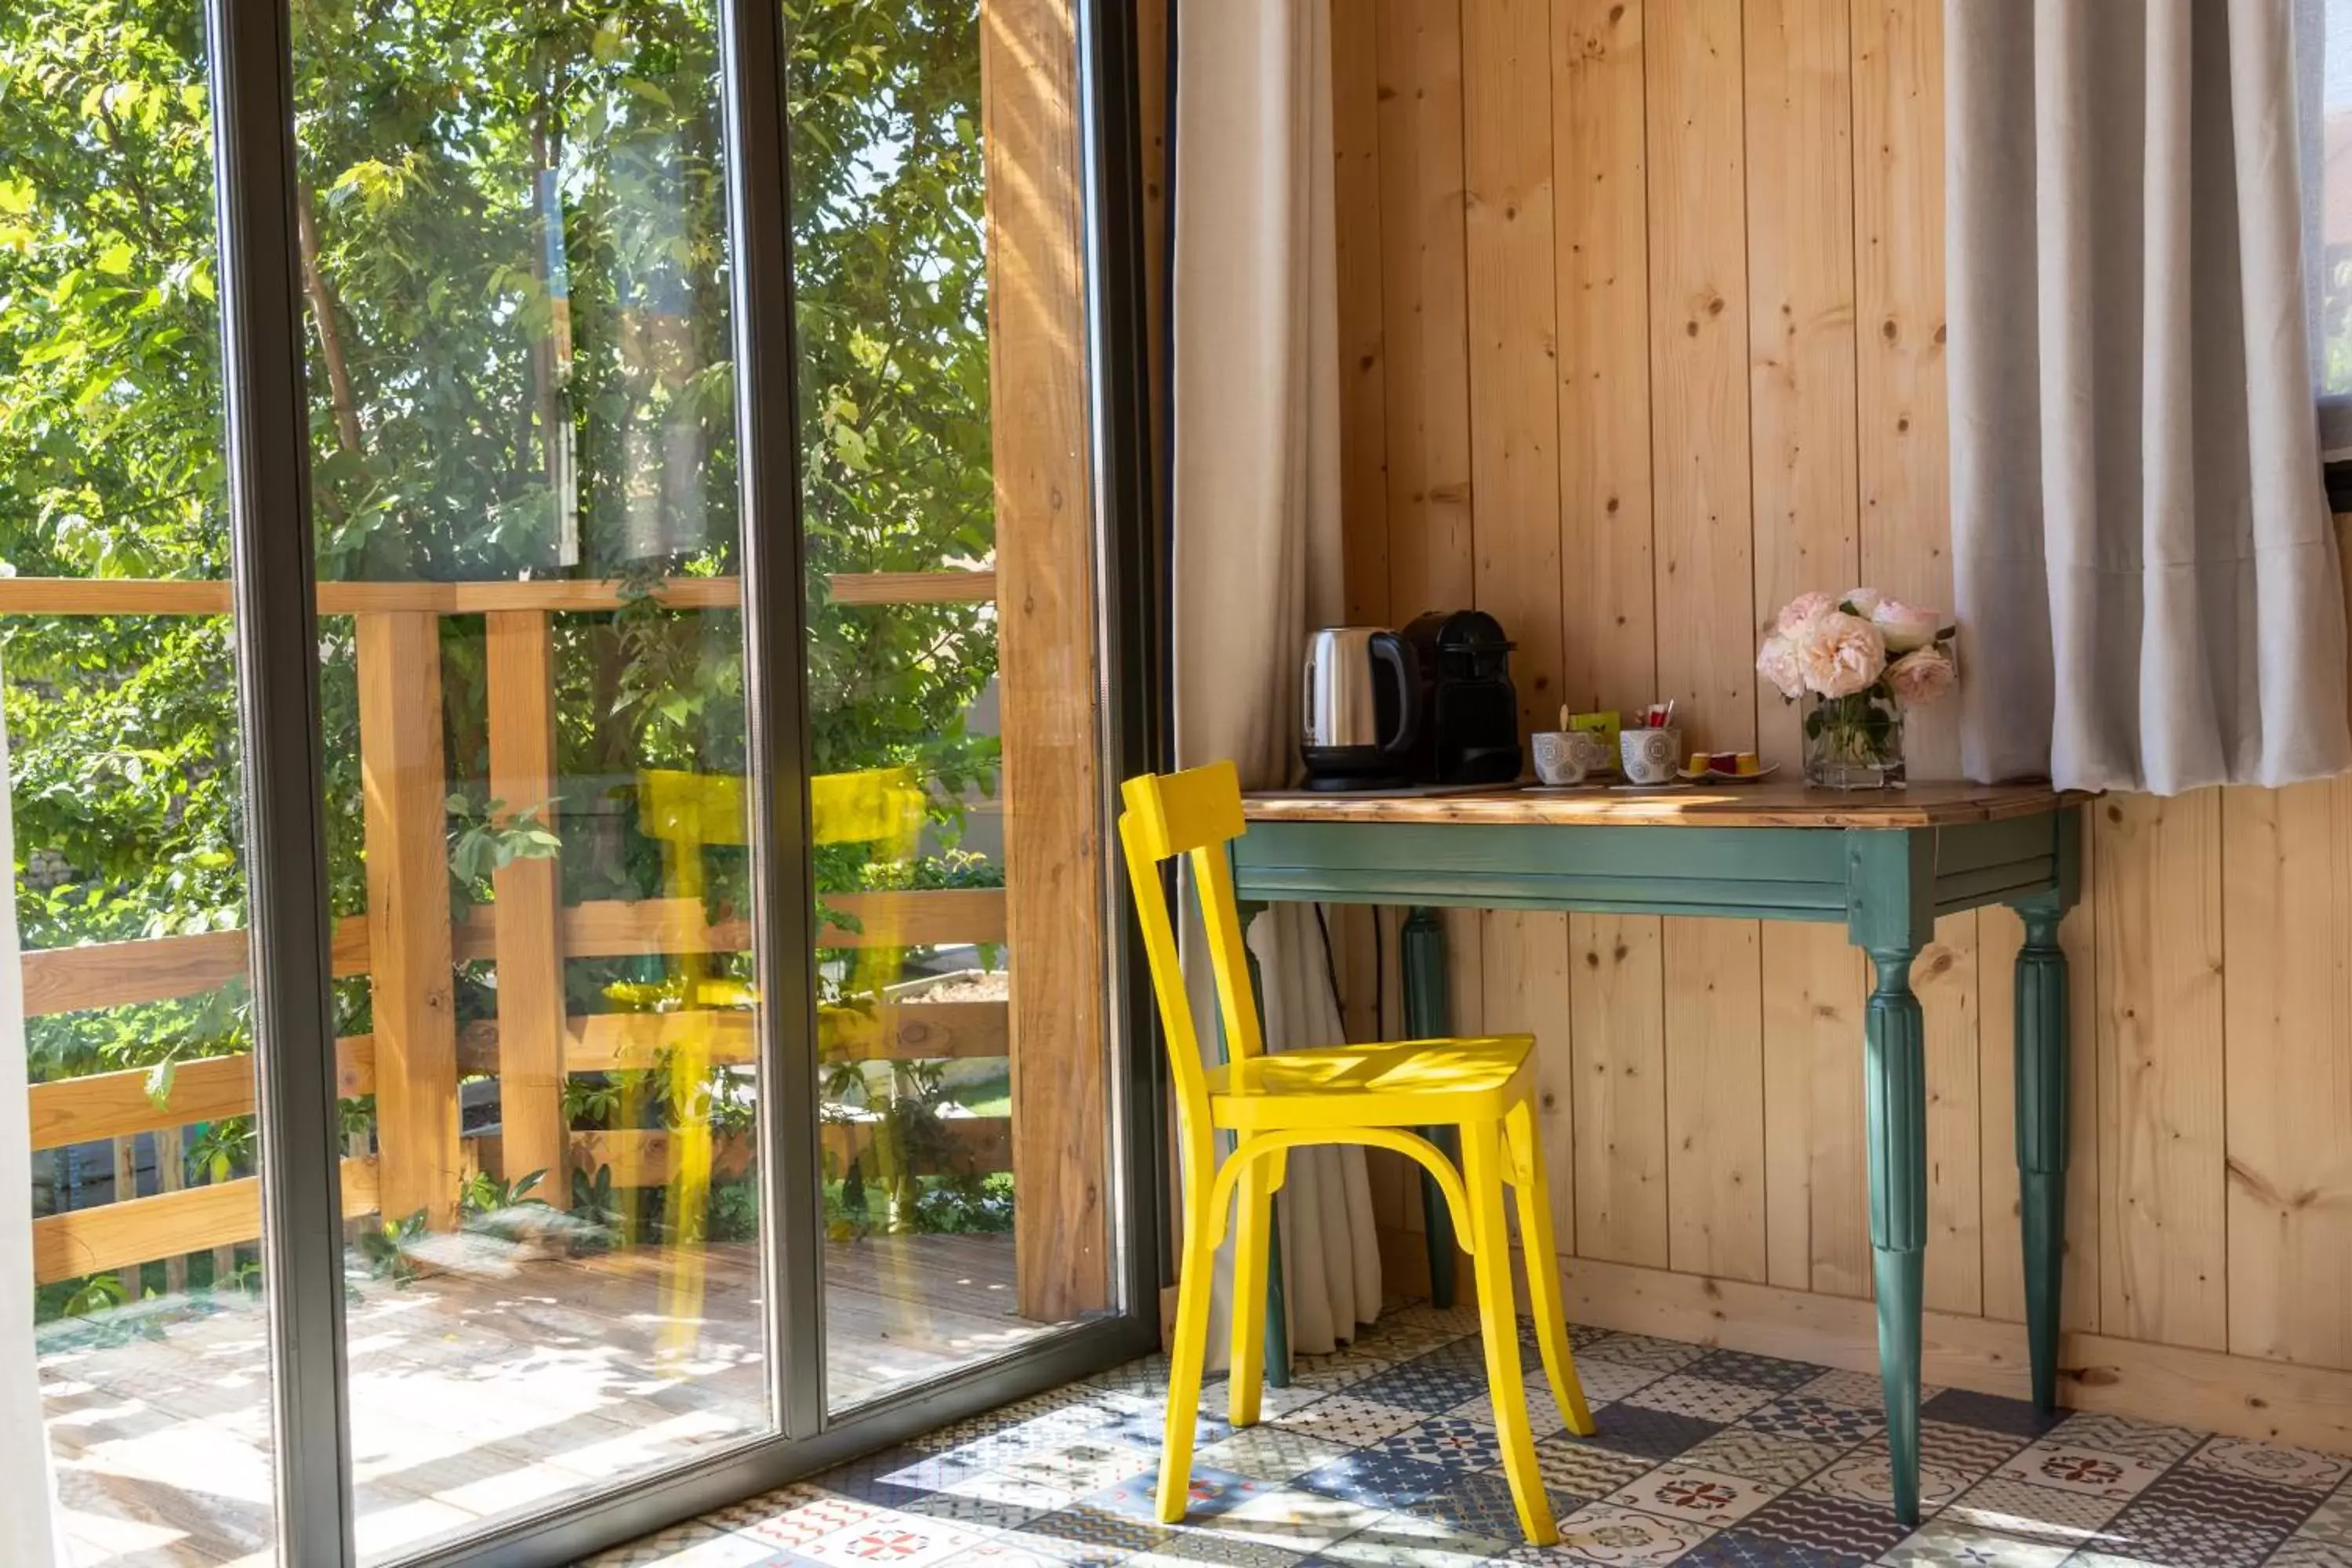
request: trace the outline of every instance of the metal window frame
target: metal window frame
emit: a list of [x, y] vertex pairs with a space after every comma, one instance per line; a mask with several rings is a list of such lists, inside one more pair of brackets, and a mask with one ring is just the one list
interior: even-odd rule
[[[1126, 980], [1139, 963], [1115, 876], [1102, 893], [1118, 932], [1108, 973], [1116, 1311], [1052, 1331], [1011, 1352], [841, 1411], [825, 1408], [808, 805], [808, 734], [785, 55], [778, 0], [718, 0], [743, 536], [747, 700], [756, 811], [754, 941], [768, 1005], [761, 1011], [761, 1074], [772, 1089], [760, 1131], [773, 1431], [396, 1562], [425, 1567], [551, 1568], [951, 1421], [1144, 1353], [1157, 1345], [1165, 1210], [1161, 1053], [1147, 990]], [[357, 1563], [348, 1403], [321, 725], [302, 296], [296, 243], [292, 35], [288, 0], [205, 0], [212, 88], [236, 647], [244, 778], [257, 1069], [279, 1561], [307, 1568], [349, 1568]], [[1077, 9], [1087, 234], [1090, 401], [1106, 779], [1099, 820], [1108, 822], [1117, 777], [1165, 763], [1169, 739], [1163, 544], [1150, 459], [1134, 16], [1122, 0], [1071, 0]]]
[[226, 440], [255, 1036], [269, 1045], [256, 1053], [264, 1270], [268, 1308], [278, 1549], [282, 1562], [324, 1565], [354, 1560], [346, 1364], [323, 752], [300, 286], [294, 220], [295, 158], [290, 21], [285, 0], [207, 0], [206, 16], [211, 82]]

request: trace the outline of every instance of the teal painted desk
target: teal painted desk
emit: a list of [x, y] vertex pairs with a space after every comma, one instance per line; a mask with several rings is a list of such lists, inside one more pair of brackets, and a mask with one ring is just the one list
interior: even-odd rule
[[[1886, 794], [1841, 794], [1772, 784], [1646, 793], [1502, 794], [1413, 798], [1257, 795], [1244, 803], [1249, 829], [1233, 846], [1235, 890], [1244, 908], [1276, 901], [1473, 907], [1841, 922], [1874, 965], [1861, 1047], [1879, 1346], [1897, 1511], [1906, 1524], [1916, 1522], [1923, 1268], [1927, 1222], [1924, 1017], [1909, 973], [1938, 916], [2000, 903], [2017, 910], [2026, 928], [2015, 979], [2016, 1128], [2032, 1391], [2043, 1408], [2054, 1407], [2068, 1125], [2067, 973], [2057, 926], [2077, 896], [2081, 798], [2040, 786], [1922, 785]], [[1405, 975], [1444, 973], [1434, 921], [1409, 921], [1423, 951], [1406, 956]], [[1407, 995], [1407, 1026], [1416, 1034], [1444, 1032], [1426, 998]]]

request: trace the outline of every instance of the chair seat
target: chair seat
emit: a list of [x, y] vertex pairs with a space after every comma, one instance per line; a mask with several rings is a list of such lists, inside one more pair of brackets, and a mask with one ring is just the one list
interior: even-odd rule
[[1533, 1037], [1526, 1033], [1302, 1049], [1253, 1057], [1210, 1070], [1207, 1076], [1213, 1125], [1247, 1131], [1358, 1126], [1420, 1126], [1497, 1118], [1531, 1091]]

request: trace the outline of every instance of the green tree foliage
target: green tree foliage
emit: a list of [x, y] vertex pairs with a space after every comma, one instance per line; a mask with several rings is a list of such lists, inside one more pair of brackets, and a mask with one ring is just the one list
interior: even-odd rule
[[[351, 580], [610, 576], [633, 584], [738, 570], [733, 395], [715, 31], [709, 0], [292, 0], [314, 504], [322, 575]], [[986, 606], [840, 606], [824, 595], [830, 574], [983, 564], [992, 554], [976, 0], [787, 0], [815, 757], [821, 771], [913, 764], [940, 785], [938, 840], [952, 844], [961, 794], [994, 786], [996, 751], [961, 720], [994, 671], [994, 612]], [[16, 0], [0, 9], [0, 569], [27, 576], [225, 578], [227, 567], [209, 115], [200, 0]], [[1, 622], [25, 942], [35, 947], [242, 925], [235, 700], [226, 618], [12, 616]], [[733, 614], [668, 612], [645, 600], [557, 622], [565, 871], [572, 898], [658, 892], [658, 855], [633, 826], [626, 786], [640, 767], [743, 768], [741, 630]], [[35, 1046], [49, 1075], [244, 1047], [242, 1001], [226, 994], [37, 1021]], [[363, 908], [352, 623], [322, 625], [333, 894], [340, 911]], [[443, 623], [454, 840], [478, 833], [488, 792], [481, 626]], [[820, 868], [827, 889], [862, 886], [869, 873], [847, 856]], [[714, 898], [740, 898], [740, 874], [715, 868]], [[350, 988], [345, 1026], [364, 1026], [364, 987]]]

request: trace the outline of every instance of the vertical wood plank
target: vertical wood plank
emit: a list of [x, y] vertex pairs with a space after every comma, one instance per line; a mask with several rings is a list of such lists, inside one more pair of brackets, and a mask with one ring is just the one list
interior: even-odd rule
[[1768, 1278], [1761, 1116], [1763, 1098], [1759, 998], [1759, 927], [1755, 921], [1675, 919], [1664, 921], [1666, 1105], [1669, 1134], [1668, 1222], [1670, 1266], [1675, 1269], [1761, 1282]]
[[[1948, 609], [1951, 603], [1944, 338], [1942, 80], [1940, 0], [1856, 0], [1853, 21], [1855, 282], [1861, 331], [1858, 356], [1862, 579], [1900, 598]], [[1973, 1313], [1981, 1306], [1980, 1080], [1975, 986], [1979, 921], [1974, 913], [1945, 918], [1916, 969], [1927, 1021], [1930, 1164], [1927, 1301], [1936, 1310]], [[1906, 748], [1912, 777], [1938, 780], [1958, 776], [1956, 701], [1907, 716]]]
[[1389, 615], [1400, 624], [1426, 609], [1460, 607], [1474, 603], [1469, 444], [1461, 23], [1458, 0], [1377, 0], [1381, 267], [1388, 477]]
[[376, 1130], [380, 1211], [391, 1221], [422, 1211], [436, 1230], [452, 1226], [463, 1173], [459, 1137], [453, 943], [446, 836], [446, 773], [444, 754], [439, 617], [431, 612], [369, 612], [355, 616], [373, 1022], [376, 1065]]
[[[1752, 309], [1748, 335], [1754, 481], [1755, 631], [1759, 639], [1783, 604], [1806, 590], [1843, 591], [1862, 565], [1857, 523], [1853, 163], [1850, 131], [1853, 105], [1845, 0], [1750, 0], [1746, 17], [1748, 269]], [[1797, 709], [1760, 681], [1756, 692], [1758, 747], [1769, 759], [1794, 766], [1802, 761]]]
[[[1874, 585], [1912, 601], [1950, 609], [1949, 495], [1945, 339], [1942, 0], [1854, 0], [1853, 17], [1856, 284], [1859, 323], [1859, 425], [1863, 565]], [[1914, 778], [1958, 778], [1958, 702], [1948, 700], [1906, 722], [1906, 751]]]
[[[1360, 6], [1333, 20], [1331, 49], [1341, 502], [1346, 609], [1351, 623], [1375, 626], [1389, 625], [1388, 510], [1380, 137], [1379, 34], [1370, 10]], [[1394, 952], [1375, 950], [1383, 931], [1375, 910], [1360, 906], [1331, 906], [1327, 911], [1341, 979], [1343, 1012], [1350, 1040], [1379, 1038], [1379, 977]], [[1402, 1190], [1403, 1173], [1400, 1158], [1374, 1152], [1375, 1185]]]
[[1863, 1138], [1862, 1037], [1867, 964], [1839, 927], [1771, 922], [1762, 927], [1762, 1100], [1767, 1165], [1767, 1238], [1769, 1283], [1851, 1298], [1871, 1295], [1871, 1258], [1867, 1223], [1867, 1184]]
[[2352, 1363], [2352, 783], [2340, 779], [2280, 790], [2231, 789], [2222, 797], [2222, 921], [2229, 980], [2225, 1003], [2229, 1348], [2232, 1352], [2338, 1368]]
[[1358, 6], [1333, 19], [1331, 52], [1337, 322], [1340, 358], [1339, 382], [1345, 597], [1349, 617], [1357, 624], [1385, 625], [1389, 616], [1387, 422], [1381, 137], [1381, 92], [1379, 30], [1368, 7]]
[[1490, 1033], [1526, 1032], [1537, 1037], [1538, 1130], [1543, 1141], [1558, 1246], [1564, 1254], [1577, 1251], [1571, 1228], [1576, 1216], [1574, 1120], [1575, 1066], [1570, 1047], [1571, 997], [1564, 915], [1537, 911], [1491, 911], [1484, 922], [1485, 943], [1483, 1029]]
[[1555, 171], [1561, 483], [1560, 550], [1565, 700], [1578, 708], [1637, 709], [1657, 694], [1654, 581], [1643, 5], [1638, 0], [1558, 0], [1553, 8], [1552, 158]]
[[[1551, 119], [1550, 22], [1548, 0], [1462, 0], [1465, 192], [1465, 264], [1475, 603], [1500, 621], [1517, 644], [1512, 658], [1520, 734], [1554, 727], [1562, 688], [1559, 431], [1552, 151], [1549, 136], [1528, 134]], [[1573, 1251], [1572, 1077], [1566, 914], [1490, 910], [1480, 917], [1484, 1030], [1535, 1033], [1542, 1083], [1541, 1128], [1549, 1148], [1557, 1241]]]
[[[1377, 0], [1381, 234], [1388, 501], [1389, 618], [1400, 625], [1423, 611], [1474, 605], [1475, 583], [1471, 486], [1462, 28], [1459, 0]], [[1446, 910], [1446, 928], [1453, 1028], [1475, 1030], [1485, 1001], [1478, 910]]]
[[[1858, 572], [1851, 80], [1846, 0], [1749, 0], [1744, 24], [1749, 378], [1754, 497], [1754, 637], [1760, 637], [1783, 603], [1807, 590], [1842, 591]], [[1870, 1294], [1866, 1175], [1863, 1158], [1862, 1024], [1867, 967], [1836, 927], [1768, 925], [1760, 934], [1769, 1268], [1771, 1283], [1852, 1297]], [[1755, 695], [1758, 748], [1770, 763], [1801, 764], [1797, 709], [1759, 681]]]
[[1657, 668], [1662, 694], [1675, 700], [1686, 749], [1748, 749], [1755, 738], [1752, 561], [1741, 6], [1737, 0], [1688, 0], [1647, 12], [1645, 45], [1649, 163], [1649, 237]]
[[2122, 1337], [2218, 1351], [2228, 1343], [2221, 908], [2219, 791], [2209, 789], [2168, 799], [2112, 795], [2095, 804], [2098, 871], [2098, 952], [2102, 1226], [2102, 1331]]
[[[1564, 700], [1578, 709], [1635, 709], [1657, 693], [1652, 540], [1646, 112], [1642, 0], [1556, 0], [1551, 14], [1553, 89], [1550, 108], [1554, 187], [1560, 473], [1559, 569]], [[1667, 1263], [1663, 932], [1657, 919], [1575, 914], [1569, 920], [1577, 1252], [1586, 1256], [1662, 1268]]]
[[986, 143], [992, 435], [997, 521], [1006, 894], [1010, 961], [1017, 1293], [1023, 1316], [1049, 1322], [1108, 1304], [1108, 1271], [1104, 1189], [1108, 1139], [1100, 1000], [1106, 938], [1101, 915], [1093, 552], [1090, 534], [1083, 207], [1075, 16], [1071, 0], [984, 0], [982, 12], [983, 125]]
[[[569, 1131], [562, 1109], [567, 1005], [561, 942], [561, 862], [553, 858], [517, 859], [494, 872], [499, 1066], [502, 1151], [508, 1180], [543, 1171], [540, 1191], [551, 1202], [562, 1203], [569, 1191]], [[551, 832], [558, 827], [554, 676], [549, 614], [539, 611], [492, 611], [486, 616], [489, 790], [507, 821], [528, 810]]]
[[1982, 1311], [1981, 1172], [1979, 1041], [1979, 969], [1977, 943], [1978, 920], [1973, 913], [1938, 921], [1936, 940], [1922, 952], [1914, 967], [1914, 983], [1925, 1014], [1927, 1076], [1928, 1235], [1925, 1290], [1930, 1310], [1973, 1315]]
[[1661, 1268], [1668, 1266], [1666, 1080], [1661, 922], [1657, 919], [1571, 916], [1571, 1032], [1575, 1074], [1572, 1108], [1577, 1208], [1576, 1250], [1580, 1256]]
[[[1748, 748], [1754, 743], [1753, 596], [1748, 421], [1742, 33], [1739, 0], [1690, 0], [1644, 12], [1654, 572], [1659, 686], [1676, 701], [1686, 748]], [[1765, 1279], [1759, 934], [1754, 923], [1668, 920], [1664, 939], [1671, 1266], [1749, 1279]]]

